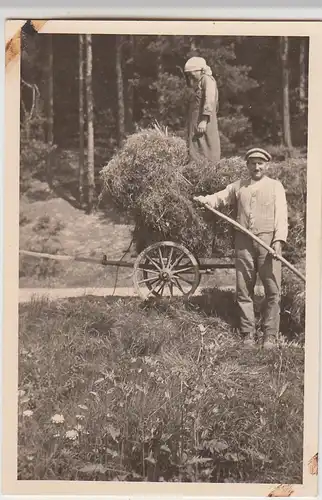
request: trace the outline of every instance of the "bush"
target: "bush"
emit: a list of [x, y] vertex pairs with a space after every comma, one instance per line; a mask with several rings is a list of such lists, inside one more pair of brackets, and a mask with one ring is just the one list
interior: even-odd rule
[[[232, 228], [225, 222], [214, 217], [211, 212], [203, 210], [193, 202], [193, 195], [212, 193], [222, 189], [228, 184], [246, 175], [247, 171], [244, 161], [241, 157], [224, 158], [216, 165], [204, 160], [188, 163], [186, 145], [183, 139], [164, 133], [159, 130], [144, 130], [129, 137], [124, 146], [103, 169], [101, 173], [104, 194], [109, 195], [120, 211], [128, 213], [134, 218], [136, 225], [134, 234], [138, 250], [155, 241], [169, 239], [183, 244], [198, 257], [205, 257], [215, 254], [219, 256], [232, 255]], [[280, 179], [286, 188], [290, 209], [290, 231], [289, 248], [294, 253], [301, 253], [305, 247], [306, 161], [301, 159], [289, 159], [279, 163], [272, 163], [270, 167], [270, 175]], [[234, 216], [232, 209], [228, 208], [222, 211]]]
[[252, 126], [248, 118], [242, 114], [241, 110], [238, 110], [235, 114], [219, 117], [218, 122], [220, 133], [221, 149], [222, 155], [233, 155], [244, 150], [247, 146], [247, 144], [251, 144], [252, 139]]
[[285, 269], [283, 273], [281, 305], [281, 331], [284, 331], [288, 336], [290, 341], [297, 337], [297, 340], [304, 340], [305, 330], [305, 284], [292, 274], [291, 270]]
[[[37, 218], [31, 229], [30, 243], [26, 241], [26, 250], [29, 249], [36, 252], [55, 254], [61, 253], [62, 250], [58, 235], [64, 226], [62, 222], [46, 215]], [[25, 255], [21, 255], [19, 265], [19, 277], [31, 276], [40, 279], [44, 279], [55, 276], [62, 270], [62, 264], [57, 261], [44, 258], [37, 258]]]

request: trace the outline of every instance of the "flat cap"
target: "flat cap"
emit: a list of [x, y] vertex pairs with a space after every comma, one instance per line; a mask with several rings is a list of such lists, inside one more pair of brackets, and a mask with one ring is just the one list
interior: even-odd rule
[[245, 160], [247, 161], [250, 158], [254, 157], [263, 159], [268, 162], [269, 161], [273, 158], [271, 156], [266, 150], [259, 148], [253, 148], [249, 150], [248, 150], [245, 156]]

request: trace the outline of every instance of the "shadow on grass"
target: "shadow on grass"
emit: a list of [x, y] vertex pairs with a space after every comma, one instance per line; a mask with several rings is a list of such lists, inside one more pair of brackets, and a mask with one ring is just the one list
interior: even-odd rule
[[[199, 310], [207, 315], [217, 316], [224, 320], [234, 329], [238, 328], [239, 321], [237, 305], [235, 299], [235, 292], [232, 290], [221, 290], [215, 288], [204, 290], [201, 296], [191, 298], [191, 304], [198, 307]], [[302, 318], [291, 314], [292, 304], [294, 297], [282, 295], [281, 302], [280, 327], [280, 331], [288, 341], [303, 340], [304, 324]], [[261, 314], [261, 310], [263, 303], [263, 297], [256, 295], [254, 301], [255, 316], [258, 328], [260, 326]]]
[[[103, 297], [91, 296], [86, 296], [86, 301], [93, 302], [103, 301], [107, 305], [111, 306], [117, 302], [130, 300], [137, 303], [139, 309], [150, 310], [156, 310], [159, 312], [169, 313], [173, 307], [178, 308], [184, 308], [188, 311], [194, 310], [202, 315], [218, 317], [227, 323], [232, 330], [238, 329], [239, 321], [238, 311], [235, 299], [235, 292], [232, 290], [222, 290], [214, 288], [204, 289], [201, 296], [191, 297], [188, 301], [178, 297], [173, 298], [151, 299], [144, 303], [140, 298], [134, 297], [130, 299], [110, 296]], [[288, 341], [302, 341], [304, 333], [304, 325], [301, 320], [297, 319], [289, 313], [290, 297], [282, 297], [281, 305], [281, 314], [280, 331], [285, 336]], [[260, 309], [262, 301], [262, 297], [258, 296], [255, 299], [255, 312], [258, 325], [260, 321]], [[79, 301], [79, 298], [69, 298], [70, 303]]]

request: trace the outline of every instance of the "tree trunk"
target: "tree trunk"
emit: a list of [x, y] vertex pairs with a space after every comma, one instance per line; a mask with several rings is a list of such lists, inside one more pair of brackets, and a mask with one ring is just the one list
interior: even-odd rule
[[[159, 120], [161, 120], [163, 113], [161, 98], [161, 96], [162, 96], [160, 87], [161, 79], [163, 71], [162, 52], [161, 49], [158, 53], [157, 58], [157, 70], [156, 68], [157, 76], [157, 82], [158, 86], [157, 91], [157, 108], [158, 116]], [[158, 41], [160, 44], [160, 48], [162, 45], [162, 39], [163, 41], [162, 35], [158, 35]]]
[[116, 49], [115, 53], [116, 61], [115, 59], [116, 69], [116, 75], [117, 97], [117, 126], [118, 142], [119, 148], [122, 144], [125, 136], [125, 117], [124, 94], [124, 87], [122, 67], [122, 49], [123, 37], [120, 35], [116, 35]]
[[80, 33], [79, 38], [79, 202], [82, 207], [84, 200], [84, 122], [85, 124], [84, 117], [84, 67], [85, 63], [84, 52], [84, 35]]
[[197, 50], [195, 37], [194, 36], [190, 36], [189, 38], [190, 44], [190, 48], [191, 56], [195, 55], [197, 54], [195, 54]]
[[53, 35], [48, 33], [47, 38], [47, 79], [48, 83], [47, 92], [47, 141], [49, 148], [49, 153], [47, 159], [47, 178], [49, 186], [52, 187], [53, 183], [52, 168], [52, 149], [54, 141], [54, 99], [53, 76]]
[[94, 135], [93, 112], [93, 102], [92, 79], [92, 39], [91, 35], [86, 35], [86, 90], [87, 112], [87, 153], [88, 195], [88, 203], [87, 212], [91, 213], [93, 207], [95, 192], [94, 162]]
[[305, 73], [306, 75], [305, 66], [306, 45], [306, 41], [304, 37], [300, 39], [299, 58], [299, 73], [300, 71], [299, 80], [299, 109], [302, 115], [306, 112], [305, 111], [306, 91], [305, 87], [306, 83], [306, 78]]
[[291, 135], [290, 112], [289, 85], [289, 68], [288, 63], [289, 45], [289, 41], [288, 37], [280, 37], [280, 49], [282, 68], [282, 72], [283, 106], [283, 131], [284, 143], [288, 150], [290, 155], [292, 154], [292, 140]]
[[129, 69], [131, 70], [127, 70], [127, 74], [126, 97], [126, 132], [130, 134], [133, 132], [133, 119], [134, 97], [134, 87], [133, 83], [129, 78], [130, 74], [132, 79], [134, 75], [135, 59], [135, 38], [132, 34], [129, 37], [129, 60], [130, 58]]

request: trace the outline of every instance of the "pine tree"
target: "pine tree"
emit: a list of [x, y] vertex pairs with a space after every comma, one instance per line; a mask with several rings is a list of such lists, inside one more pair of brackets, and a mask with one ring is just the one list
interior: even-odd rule
[[85, 39], [86, 43], [86, 90], [87, 112], [87, 163], [88, 185], [88, 199], [87, 212], [91, 213], [93, 206], [95, 194], [95, 186], [94, 163], [94, 131], [93, 100], [92, 77], [92, 36], [87, 34]]
[[123, 37], [117, 34], [115, 42], [116, 45], [115, 52], [116, 82], [117, 92], [117, 123], [118, 143], [119, 147], [122, 144], [125, 136], [125, 115], [124, 92], [123, 72], [122, 63], [122, 55]]
[[283, 130], [284, 144], [288, 149], [290, 155], [292, 151], [291, 124], [290, 113], [289, 83], [289, 60], [288, 62], [289, 54], [289, 37], [280, 37], [280, 52], [282, 67], [282, 78], [283, 98], [282, 102], [283, 116]]
[[85, 123], [84, 116], [84, 66], [85, 62], [84, 53], [84, 35], [79, 33], [79, 182], [79, 202], [82, 207], [84, 200], [84, 127]]
[[304, 114], [306, 106], [306, 69], [305, 71], [306, 65], [306, 41], [305, 37], [300, 39], [299, 54], [299, 109], [301, 114]]

